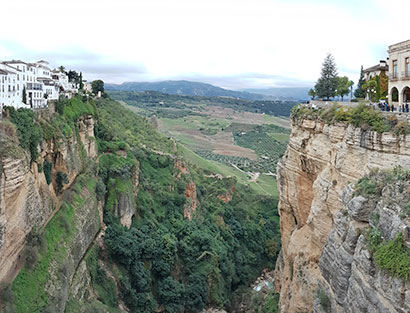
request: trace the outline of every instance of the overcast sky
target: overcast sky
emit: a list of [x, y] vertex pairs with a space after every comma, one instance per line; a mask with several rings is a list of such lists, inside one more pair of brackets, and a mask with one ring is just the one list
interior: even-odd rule
[[126, 81], [151, 81], [169, 79], [185, 79], [208, 82], [231, 89], [288, 86], [311, 86], [319, 75], [322, 62], [327, 53], [333, 53], [340, 74], [348, 76], [356, 82], [361, 64], [368, 68], [387, 56], [387, 46], [410, 38], [409, 22], [405, 14], [410, 8], [410, 0], [314, 0], [310, 1], [294, 0], [68, 0], [0, 0], [1, 5], [0, 48], [0, 59], [47, 60], [54, 66], [64, 65], [68, 69], [82, 71], [84, 77], [90, 80], [101, 78], [106, 82], [119, 83]]

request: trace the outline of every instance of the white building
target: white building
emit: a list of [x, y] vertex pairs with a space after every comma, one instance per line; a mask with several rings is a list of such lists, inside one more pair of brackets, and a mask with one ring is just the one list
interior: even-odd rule
[[[8, 61], [0, 62], [0, 114], [4, 106], [12, 106], [17, 109], [20, 108], [41, 108], [47, 106], [48, 100], [57, 100], [61, 95], [70, 98], [78, 92], [75, 86], [69, 82], [67, 74], [56, 70], [51, 70], [49, 63], [43, 60], [33, 63], [29, 63], [19, 60]], [[24, 89], [27, 97], [23, 97]], [[22, 101], [25, 98], [25, 103]]]
[[388, 50], [389, 56], [389, 103], [393, 103], [400, 106], [406, 103], [410, 103], [410, 40], [402, 42], [389, 46]]
[[92, 93], [92, 84], [86, 80], [83, 80], [83, 90], [85, 90], [87, 92]]

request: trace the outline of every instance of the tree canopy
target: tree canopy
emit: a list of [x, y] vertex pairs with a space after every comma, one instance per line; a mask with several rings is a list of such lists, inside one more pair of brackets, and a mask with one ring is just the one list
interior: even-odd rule
[[364, 77], [364, 73], [363, 66], [361, 66], [360, 75], [359, 81], [358, 82], [357, 87], [354, 93], [354, 96], [357, 98], [365, 98], [366, 93], [364, 89], [363, 90], [363, 86], [366, 82]]
[[337, 88], [336, 95], [341, 97], [343, 102], [343, 98], [344, 96], [349, 94], [350, 88], [352, 85], [352, 83], [347, 76], [342, 76], [344, 77], [337, 77]]
[[318, 80], [315, 86], [316, 93], [318, 97], [328, 99], [336, 95], [337, 83], [338, 83], [337, 78], [337, 69], [336, 64], [332, 55], [328, 54], [325, 59], [322, 65], [321, 76]]
[[102, 94], [104, 91], [104, 82], [101, 80], [96, 80], [92, 82], [92, 89], [94, 94], [98, 94], [98, 93], [100, 90]]

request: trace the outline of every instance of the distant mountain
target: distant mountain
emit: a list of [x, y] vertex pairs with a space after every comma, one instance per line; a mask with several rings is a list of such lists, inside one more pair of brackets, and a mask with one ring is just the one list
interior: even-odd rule
[[271, 87], [273, 88], [259, 89], [243, 89], [244, 93], [245, 92], [256, 94], [261, 94], [267, 96], [273, 97], [273, 99], [282, 100], [309, 100], [308, 92], [310, 88], [308, 87]]
[[226, 97], [239, 98], [251, 100], [269, 100], [273, 98], [267, 94], [256, 94], [244, 91], [235, 91], [226, 89], [205, 83], [181, 80], [179, 81], [171, 81], [149, 82], [126, 82], [119, 85], [115, 84], [106, 84], [105, 87], [107, 90], [128, 91], [156, 91], [164, 93], [171, 94], [194, 96], [215, 97]]

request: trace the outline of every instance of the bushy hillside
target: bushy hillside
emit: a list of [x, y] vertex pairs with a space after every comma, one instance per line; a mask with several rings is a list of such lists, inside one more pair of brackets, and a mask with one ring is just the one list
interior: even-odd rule
[[[90, 100], [79, 97], [71, 100], [60, 100], [53, 115], [35, 114], [28, 110], [11, 111], [11, 121], [19, 131], [20, 145], [30, 154], [32, 162], [38, 164], [38, 175], [54, 183], [59, 206], [43, 229], [34, 228], [29, 236], [26, 252], [27, 262], [10, 287], [0, 290], [2, 295], [7, 295], [6, 312], [122, 312], [125, 306], [132, 312], [199, 312], [206, 307], [231, 308], [233, 296], [247, 291], [250, 283], [266, 268], [273, 268], [279, 248], [279, 219], [276, 208], [278, 202], [274, 197], [257, 195], [248, 187], [241, 185], [233, 178], [224, 178], [187, 163], [178, 153], [179, 149], [173, 141], [157, 133], [146, 118], [136, 115], [117, 102], [109, 99]], [[81, 162], [80, 173], [67, 179], [70, 171], [57, 173], [58, 157], [42, 160], [44, 153], [39, 156], [33, 146], [56, 146], [63, 150], [73, 142], [73, 138], [78, 138], [78, 149]], [[95, 137], [83, 130], [85, 117], [98, 121], [94, 126]], [[98, 155], [89, 153], [81, 141], [98, 144]], [[24, 131], [27, 125], [36, 132]]]
[[[249, 189], [236, 183], [234, 178], [216, 178], [200, 169], [186, 165], [177, 155], [165, 154], [135, 145], [133, 138], [123, 138], [125, 150], [120, 154], [111, 150], [112, 155], [105, 155], [100, 161], [100, 175], [106, 187], [104, 219], [107, 225], [105, 244], [109, 253], [111, 271], [118, 273], [119, 296], [133, 312], [154, 312], [158, 306], [167, 312], [199, 312], [206, 306], [230, 308], [232, 294], [241, 286], [245, 286], [258, 276], [263, 267], [272, 267], [279, 247], [278, 217], [276, 211], [276, 200], [270, 197], [257, 196]], [[143, 129], [151, 127], [145, 120], [136, 126], [131, 120], [116, 119], [114, 115], [123, 116], [131, 113], [116, 102], [101, 101], [97, 106], [100, 118], [98, 130], [101, 135], [109, 127], [134, 127]], [[139, 171], [139, 184], [136, 198], [137, 210], [130, 228], [122, 226], [115, 210], [118, 192], [133, 192], [127, 187], [137, 166]], [[107, 147], [106, 136], [99, 136], [100, 147]], [[101, 301], [108, 305], [102, 296]], [[157, 133], [152, 129], [152, 135]]]

